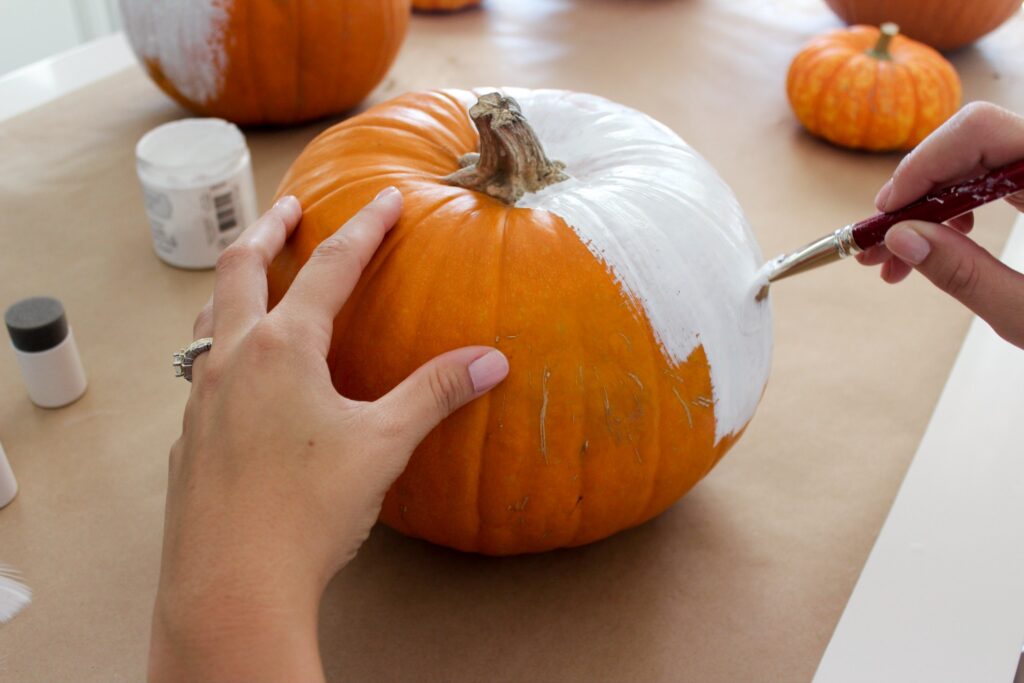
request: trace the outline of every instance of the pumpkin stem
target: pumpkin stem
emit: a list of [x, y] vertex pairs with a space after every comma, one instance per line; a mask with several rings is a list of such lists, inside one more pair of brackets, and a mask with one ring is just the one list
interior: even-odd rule
[[890, 44], [892, 40], [899, 32], [899, 26], [892, 22], [886, 22], [881, 25], [879, 39], [873, 48], [867, 52], [868, 55], [877, 59], [892, 61], [892, 56], [889, 51]]
[[481, 192], [508, 204], [513, 204], [527, 192], [535, 192], [569, 178], [561, 171], [566, 167], [562, 162], [552, 161], [547, 157], [539, 140], [523, 115], [519, 104], [512, 98], [494, 92], [483, 95], [469, 112], [478, 130], [480, 138], [480, 154], [470, 153], [460, 159], [461, 169], [442, 179], [448, 184]]

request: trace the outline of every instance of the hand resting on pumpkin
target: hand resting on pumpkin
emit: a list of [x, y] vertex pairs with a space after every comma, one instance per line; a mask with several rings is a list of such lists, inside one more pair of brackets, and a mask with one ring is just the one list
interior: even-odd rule
[[[1024, 275], [1011, 269], [966, 236], [973, 226], [973, 214], [967, 214], [942, 225], [914, 221], [897, 225], [888, 232], [885, 243], [858, 255], [858, 260], [865, 265], [882, 264], [881, 275], [886, 282], [898, 283], [915, 268], [941, 289], [953, 296], [990, 324], [996, 332], [1015, 345], [1024, 348]], [[891, 179], [882, 187], [875, 199], [879, 211], [892, 211], [907, 205], [929, 192], [981, 174], [989, 170], [1024, 158], [1024, 118], [991, 104], [978, 102], [967, 106], [927, 138], [899, 164]], [[1019, 210], [1024, 211], [1024, 192], [1007, 198]]]
[[386, 491], [402, 471], [415, 447], [445, 416], [491, 389], [508, 374], [508, 362], [499, 351], [486, 347], [464, 347], [433, 359], [376, 402], [357, 402], [336, 393], [325, 359], [333, 334], [333, 320], [359, 279], [360, 273], [402, 211], [402, 194], [390, 187], [318, 248], [300, 272], [282, 301], [268, 314], [267, 268], [301, 218], [301, 209], [295, 197], [284, 197], [225, 251], [218, 263], [212, 300], [195, 321], [194, 337], [214, 337], [214, 348], [197, 359], [181, 436], [171, 449], [161, 572], [152, 623], [149, 675], [151, 681], [312, 681], [324, 679], [317, 646], [317, 609], [322, 592], [330, 578], [355, 555], [377, 518]]

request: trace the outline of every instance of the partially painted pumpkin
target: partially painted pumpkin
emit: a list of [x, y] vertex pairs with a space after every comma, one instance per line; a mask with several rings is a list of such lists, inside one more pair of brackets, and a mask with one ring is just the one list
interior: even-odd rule
[[286, 2], [275, 0], [119, 0], [126, 31], [134, 51], [157, 85], [182, 105], [202, 115], [219, 117], [243, 124], [289, 124], [346, 111], [361, 102], [387, 73], [404, 39], [410, 12], [410, 0], [298, 0]]
[[378, 251], [337, 320], [329, 362], [337, 389], [354, 399], [375, 400], [434, 355], [468, 344], [494, 345], [508, 355], [509, 377], [489, 394], [456, 412], [429, 435], [386, 497], [380, 519], [401, 532], [462, 550], [500, 555], [538, 551], [593, 542], [658, 515], [706, 475], [738, 438], [753, 415], [767, 380], [771, 348], [771, 312], [751, 294], [761, 256], [735, 197], [709, 164], [669, 129], [636, 110], [590, 95], [559, 91], [506, 90], [500, 93], [456, 91], [414, 93], [383, 103], [324, 132], [309, 145], [286, 174], [278, 193], [297, 195], [305, 209], [302, 223], [270, 270], [271, 300], [276, 303], [316, 246], [389, 184], [402, 190], [406, 212]]

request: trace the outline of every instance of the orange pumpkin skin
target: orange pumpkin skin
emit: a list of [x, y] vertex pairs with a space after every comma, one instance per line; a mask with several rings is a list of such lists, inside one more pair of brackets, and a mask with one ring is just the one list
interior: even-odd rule
[[413, 9], [417, 11], [428, 12], [451, 12], [476, 7], [481, 5], [482, 0], [413, 0]]
[[[280, 2], [273, 0], [232, 0], [215, 4], [209, 0], [120, 0], [129, 41], [154, 82], [181, 105], [201, 115], [223, 118], [241, 124], [290, 124], [343, 112], [356, 106], [381, 82], [394, 60], [407, 32], [411, 0], [349, 0]], [[200, 33], [199, 44], [187, 44]], [[196, 83], [204, 76], [208, 83]]]
[[380, 520], [400, 532], [464, 551], [504, 556], [586, 544], [643, 522], [662, 512], [708, 473], [743, 431], [715, 440], [715, 415], [708, 361], [701, 345], [683, 363], [668, 362], [645, 317], [628, 301], [612, 277], [561, 218], [547, 212], [509, 206], [482, 193], [443, 184], [439, 179], [459, 169], [459, 156], [478, 148], [478, 135], [461, 102], [446, 93], [412, 93], [377, 106], [326, 131], [309, 145], [285, 176], [278, 193], [296, 195], [305, 209], [301, 224], [269, 271], [271, 303], [278, 301], [314, 248], [389, 184], [403, 191], [406, 210], [371, 262], [336, 322], [329, 362], [337, 389], [353, 399], [372, 400], [386, 393], [422, 363], [450, 349], [472, 344], [496, 346], [508, 356], [511, 372], [502, 384], [442, 422], [415, 451], [407, 468], [385, 497]]
[[808, 131], [839, 146], [876, 151], [910, 150], [950, 117], [960, 107], [961, 87], [959, 78], [951, 64], [931, 48], [899, 35], [893, 37], [887, 51], [892, 59], [881, 59], [869, 54], [880, 40], [880, 30], [867, 25], [831, 31], [815, 39], [797, 55], [790, 67], [787, 80], [787, 92], [791, 106], [798, 119]]
[[947, 50], [967, 45], [995, 29], [1020, 10], [1021, 4], [1018, 0], [975, 0], [958, 2], [947, 0], [825, 0], [837, 15], [849, 24], [879, 25], [884, 22], [895, 22], [908, 37], [925, 43], [938, 50]]

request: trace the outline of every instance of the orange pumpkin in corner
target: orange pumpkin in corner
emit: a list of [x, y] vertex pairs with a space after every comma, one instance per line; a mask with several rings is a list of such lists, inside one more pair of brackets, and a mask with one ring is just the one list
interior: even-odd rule
[[234, 0], [228, 3], [211, 0], [119, 0], [129, 43], [155, 83], [177, 102], [200, 115], [220, 117], [240, 124], [291, 124], [347, 111], [357, 105], [381, 82], [395, 58], [405, 36], [410, 14], [410, 0], [332, 0], [328, 2], [283, 2], [276, 0]]
[[808, 131], [839, 146], [876, 151], [910, 150], [949, 118], [960, 107], [961, 89], [959, 77], [951, 64], [932, 48], [899, 35], [897, 25], [889, 23], [881, 27], [859, 26], [832, 31], [813, 40], [792, 62], [787, 79], [787, 93], [794, 113]]
[[878, 24], [889, 21], [899, 24], [906, 35], [940, 50], [954, 49], [968, 44], [996, 29], [1021, 9], [1021, 0], [971, 0], [967, 1], [935, 0], [825, 0], [830, 8], [848, 24]]

